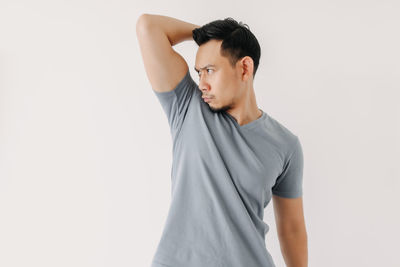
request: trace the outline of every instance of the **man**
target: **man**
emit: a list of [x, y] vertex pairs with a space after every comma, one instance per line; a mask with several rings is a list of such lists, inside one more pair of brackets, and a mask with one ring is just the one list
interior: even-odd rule
[[[265, 235], [270, 228], [263, 220], [264, 209], [272, 198], [281, 251], [288, 267], [307, 267], [307, 237], [303, 213], [302, 194], [303, 155], [299, 138], [265, 112], [257, 107], [253, 84], [260, 57], [260, 47], [255, 37], [246, 26], [230, 18], [211, 22], [202, 27], [173, 18], [159, 15], [142, 14], [137, 21], [136, 30], [145, 69], [152, 88], [167, 116], [173, 143], [172, 186], [172, 198], [164, 230], [152, 262], [152, 267], [271, 267], [276, 265], [265, 246]], [[194, 82], [190, 75], [187, 62], [171, 47], [185, 40], [194, 40], [199, 46], [196, 56], [195, 69], [199, 76], [199, 86]]]

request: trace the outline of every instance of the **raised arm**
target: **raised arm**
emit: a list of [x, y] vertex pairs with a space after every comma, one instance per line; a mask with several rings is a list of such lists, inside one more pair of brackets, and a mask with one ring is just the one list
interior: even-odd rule
[[138, 19], [136, 25], [136, 33], [139, 44], [144, 65], [147, 76], [152, 87], [155, 91], [162, 92], [172, 91], [182, 79], [188, 70], [188, 65], [184, 58], [171, 47], [185, 40], [193, 40], [192, 34], [192, 30], [201, 26], [166, 16], [149, 14], [142, 14]]

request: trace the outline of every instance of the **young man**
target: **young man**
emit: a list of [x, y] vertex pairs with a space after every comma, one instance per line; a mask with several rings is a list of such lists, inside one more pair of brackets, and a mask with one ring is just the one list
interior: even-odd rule
[[[172, 186], [172, 198], [164, 230], [152, 262], [152, 267], [271, 267], [276, 265], [265, 246], [265, 235], [270, 228], [263, 220], [264, 209], [272, 198], [281, 250], [287, 267], [307, 267], [307, 237], [303, 213], [302, 195], [303, 154], [299, 138], [257, 106], [253, 84], [260, 57], [260, 47], [257, 40], [245, 24], [239, 23], [231, 18], [211, 22], [202, 27], [166, 16], [142, 14], [137, 21], [136, 30], [145, 69], [152, 88], [167, 116], [173, 143]], [[194, 40], [199, 46], [196, 56], [195, 69], [199, 76], [198, 86], [191, 78], [186, 60], [171, 47], [184, 40]]]

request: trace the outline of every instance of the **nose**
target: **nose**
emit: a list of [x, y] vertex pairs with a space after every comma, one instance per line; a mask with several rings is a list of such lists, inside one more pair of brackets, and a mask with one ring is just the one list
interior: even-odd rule
[[199, 88], [203, 93], [203, 94], [210, 90], [210, 86], [209, 85], [206, 81], [204, 77], [203, 79], [203, 74], [199, 79]]

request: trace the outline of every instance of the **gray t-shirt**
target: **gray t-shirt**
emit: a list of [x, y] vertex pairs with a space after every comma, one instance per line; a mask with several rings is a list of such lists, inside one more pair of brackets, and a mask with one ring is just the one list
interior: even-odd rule
[[172, 149], [173, 160], [171, 172], [171, 200], [168, 214], [161, 238], [152, 262], [152, 267], [271, 267], [276, 266], [265, 244], [265, 235], [270, 227], [263, 221], [264, 209], [270, 201], [273, 194], [288, 198], [302, 197], [303, 154], [299, 138], [261, 109], [262, 116], [242, 126], [227, 112], [214, 113], [203, 100], [201, 91], [188, 72], [172, 91], [166, 92], [154, 91], [167, 117], [173, 144]]

